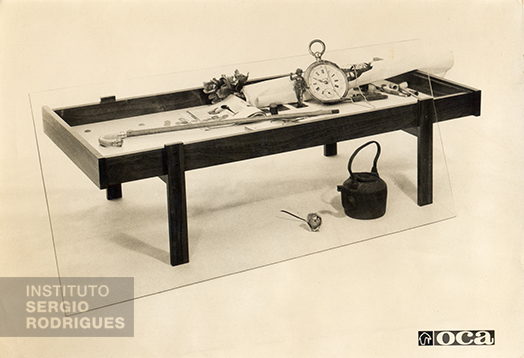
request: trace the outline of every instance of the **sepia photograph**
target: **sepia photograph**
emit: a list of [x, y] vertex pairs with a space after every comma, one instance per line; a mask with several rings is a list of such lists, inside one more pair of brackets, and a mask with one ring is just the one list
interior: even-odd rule
[[514, 0], [450, 1], [174, 0], [1, 0], [0, 9], [0, 357], [307, 357], [524, 357], [524, 309], [524, 36], [522, 3]]

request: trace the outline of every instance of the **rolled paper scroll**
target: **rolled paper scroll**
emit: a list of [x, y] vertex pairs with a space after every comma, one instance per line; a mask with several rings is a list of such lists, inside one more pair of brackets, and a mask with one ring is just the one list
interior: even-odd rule
[[252, 105], [256, 107], [266, 107], [273, 103], [278, 104], [293, 103], [298, 101], [294, 89], [294, 83], [288, 76], [279, 78], [260, 82], [250, 85], [244, 86], [243, 91], [247, 101]]
[[[447, 50], [422, 48], [417, 53], [407, 54], [401, 58], [376, 61], [372, 63], [373, 68], [370, 70], [361, 74], [357, 79], [349, 83], [350, 87], [355, 87], [382, 80], [415, 70], [420, 70], [429, 74], [443, 77], [449, 69], [453, 66], [454, 60], [452, 52]], [[351, 64], [340, 67], [345, 68], [349, 68]]]

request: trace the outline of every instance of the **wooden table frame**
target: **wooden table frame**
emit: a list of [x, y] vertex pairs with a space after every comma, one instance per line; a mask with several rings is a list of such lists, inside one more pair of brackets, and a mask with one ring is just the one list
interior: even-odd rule
[[432, 76], [430, 86], [427, 75], [417, 70], [391, 79], [395, 83], [408, 81], [410, 87], [426, 94], [433, 93], [433, 97], [428, 97], [411, 104], [349, 115], [333, 115], [326, 119], [312, 120], [297, 124], [188, 143], [170, 143], [163, 147], [145, 151], [112, 156], [103, 156], [80, 136], [71, 130], [71, 126], [170, 110], [205, 104], [207, 99], [201, 90], [190, 90], [158, 95], [115, 101], [104, 101], [98, 104], [52, 110], [48, 106], [43, 107], [44, 131], [100, 189], [107, 189], [107, 199], [112, 200], [122, 197], [122, 183], [158, 176], [166, 182], [168, 207], [170, 261], [173, 266], [189, 262], [189, 251], [185, 175], [186, 171], [322, 145], [325, 156], [336, 155], [338, 142], [399, 130], [403, 130], [417, 136], [417, 201], [420, 206], [431, 204], [433, 196], [433, 123], [471, 115], [480, 116], [480, 91], [469, 87]]

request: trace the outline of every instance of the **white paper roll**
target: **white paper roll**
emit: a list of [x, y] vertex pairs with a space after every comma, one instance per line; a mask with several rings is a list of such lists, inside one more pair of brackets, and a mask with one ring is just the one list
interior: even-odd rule
[[[451, 69], [454, 63], [453, 55], [451, 51], [429, 48], [431, 49], [421, 49], [415, 53], [409, 54], [397, 59], [376, 61], [372, 63], [373, 67], [372, 69], [364, 73], [355, 80], [350, 82], [350, 87], [356, 87], [370, 83], [383, 80], [404, 73], [415, 70], [420, 70], [433, 75], [437, 75], [441, 77], [445, 76], [446, 72]], [[351, 64], [340, 67], [345, 68], [351, 67]]]
[[246, 100], [252, 105], [258, 107], [263, 107], [268, 106], [273, 103], [278, 104], [292, 103], [297, 101], [294, 89], [293, 81], [288, 77], [284, 77], [275, 79], [264, 81], [255, 84], [244, 86], [243, 91], [246, 97]]

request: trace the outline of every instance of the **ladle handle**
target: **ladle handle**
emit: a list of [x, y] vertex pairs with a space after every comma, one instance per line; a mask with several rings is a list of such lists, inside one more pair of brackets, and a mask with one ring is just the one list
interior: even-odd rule
[[373, 164], [373, 168], [372, 166], [371, 172], [377, 174], [378, 176], [377, 163], [381, 152], [381, 148], [379, 143], [375, 141], [369, 141], [355, 150], [355, 151], [351, 156], [349, 160], [348, 167], [348, 169], [350, 176], [353, 176], [353, 173], [351, 169], [353, 160], [360, 150], [369, 145], [374, 143], [377, 147], [377, 152], [374, 159]]
[[303, 221], [307, 222], [307, 220], [296, 215], [292, 213], [285, 210], [281, 210], [281, 212], [288, 214], [294, 217]]

